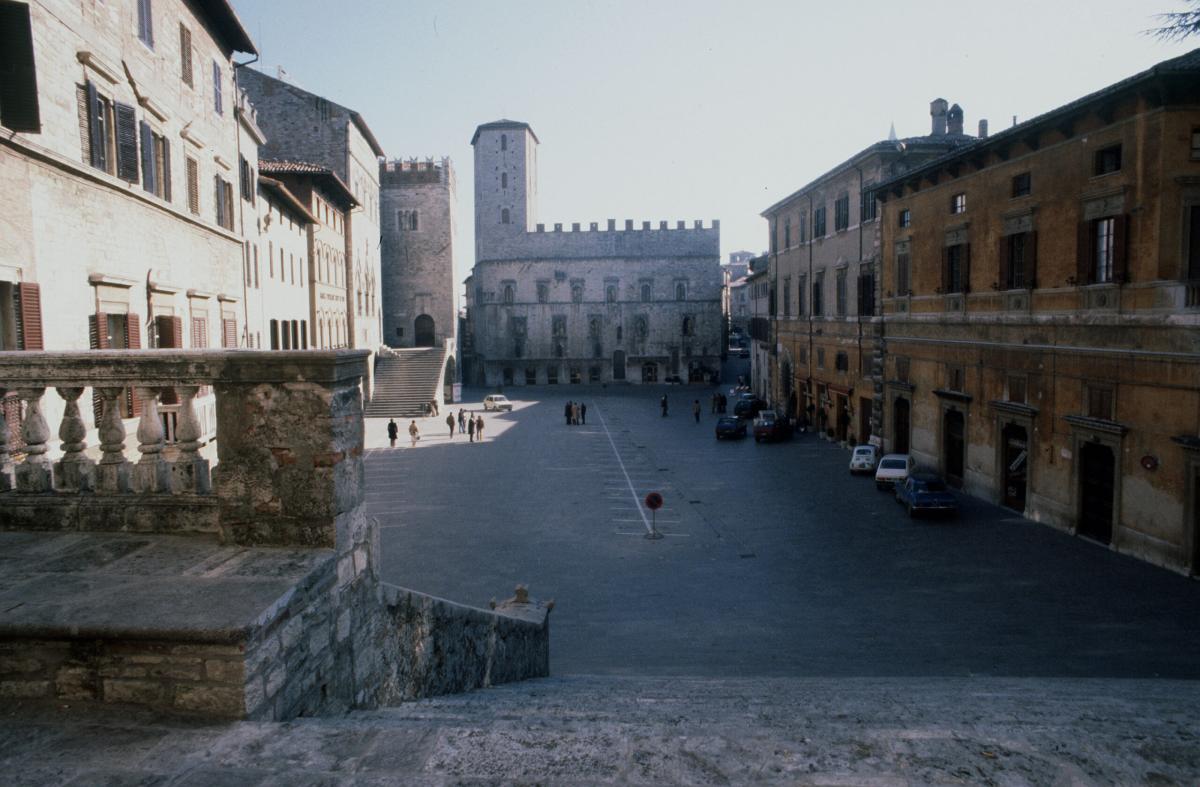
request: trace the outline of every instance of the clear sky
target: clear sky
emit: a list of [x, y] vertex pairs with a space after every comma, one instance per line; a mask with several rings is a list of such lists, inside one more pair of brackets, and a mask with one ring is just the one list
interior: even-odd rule
[[476, 125], [503, 118], [528, 122], [539, 136], [539, 219], [546, 224], [622, 220], [720, 219], [723, 260], [731, 250], [765, 250], [768, 234], [759, 212], [873, 141], [884, 140], [893, 121], [899, 137], [929, 133], [929, 102], [939, 96], [962, 105], [969, 134], [984, 117], [994, 132], [1070, 101], [1198, 46], [1200, 38], [1168, 45], [1142, 33], [1156, 24], [1155, 13], [1183, 8], [1181, 0], [982, 0], [814, 3], [803, 0], [508, 0], [415, 3], [396, 0], [232, 0], [270, 73], [282, 65], [293, 83], [361, 112], [390, 159], [450, 155], [458, 176], [458, 281], [473, 264], [472, 151], [468, 142]]

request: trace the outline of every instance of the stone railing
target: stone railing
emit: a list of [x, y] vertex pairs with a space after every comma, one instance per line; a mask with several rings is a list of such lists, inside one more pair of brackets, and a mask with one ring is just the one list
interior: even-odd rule
[[[0, 352], [0, 393], [15, 393], [24, 405], [19, 437], [24, 444], [23, 457], [15, 463], [8, 449], [9, 430], [0, 428], [0, 528], [218, 532], [234, 543], [334, 545], [333, 532], [314, 533], [299, 521], [312, 512], [303, 507], [318, 496], [310, 483], [314, 474], [331, 486], [333, 472], [361, 474], [361, 462], [339, 466], [337, 439], [350, 447], [346, 423], [348, 400], [356, 398], [361, 429], [360, 380], [365, 368], [366, 351], [112, 351], [63, 353]], [[210, 461], [201, 454], [202, 430], [194, 402], [202, 386], [212, 386], [216, 396], [218, 470], [210, 471]], [[79, 404], [88, 388], [101, 401], [98, 424], [99, 460], [88, 455], [88, 429]], [[136, 427], [136, 456], [127, 456], [126, 397], [133, 396], [141, 407]], [[172, 391], [173, 437], [169, 452], [162, 414], [163, 394]], [[50, 461], [52, 434], [46, 411], [62, 412], [57, 432], [62, 457]], [[305, 424], [322, 417], [330, 420], [328, 431], [309, 429], [317, 443], [305, 438]], [[47, 389], [53, 389], [61, 401], [47, 402]]]

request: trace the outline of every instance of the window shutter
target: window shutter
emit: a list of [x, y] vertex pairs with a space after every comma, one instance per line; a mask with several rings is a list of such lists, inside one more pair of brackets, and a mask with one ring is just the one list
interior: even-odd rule
[[224, 212], [225, 206], [222, 185], [220, 176], [214, 175], [214, 185], [216, 220], [217, 225], [224, 226]]
[[237, 342], [236, 319], [230, 318], [226, 318], [222, 320], [222, 346], [225, 348], [237, 348]]
[[971, 243], [963, 244], [961, 279], [961, 292], [965, 294], [971, 292], [970, 283], [971, 257]]
[[214, 60], [212, 64], [214, 97], [214, 111], [218, 114], [223, 114], [222, 89], [222, 78], [220, 65]]
[[154, 156], [154, 145], [152, 133], [149, 124], [142, 120], [139, 124], [141, 151], [142, 181], [144, 191], [156, 194]]
[[162, 181], [162, 193], [163, 199], [169, 202], [172, 198], [171, 191], [171, 184], [172, 172], [170, 162], [170, 147], [169, 140], [165, 137], [161, 139], [162, 149], [162, 170], [160, 174]]
[[1092, 232], [1093, 224], [1089, 221], [1083, 221], [1078, 224], [1077, 243], [1077, 261], [1076, 284], [1080, 286], [1091, 283], [1094, 269], [1092, 249]]
[[198, 215], [200, 211], [199, 206], [199, 181], [198, 164], [194, 159], [185, 156], [187, 185], [188, 207], [190, 212]]
[[[89, 316], [89, 341], [91, 349], [108, 349], [107, 330], [107, 314], [100, 312]], [[93, 411], [95, 424], [99, 425], [103, 412], [103, 401], [98, 392], [93, 387]]]
[[107, 142], [104, 131], [104, 107], [92, 82], [88, 81], [86, 85], [88, 108], [89, 136], [90, 144], [90, 162], [92, 166], [103, 170], [107, 170]]
[[40, 120], [29, 6], [23, 3], [0, 3], [0, 124], [12, 130], [35, 133], [40, 132]]
[[120, 179], [133, 183], [138, 180], [138, 150], [136, 114], [133, 107], [125, 104], [115, 103], [116, 142], [117, 154], [117, 174]]
[[77, 111], [81, 146], [82, 160], [85, 164], [92, 164], [90, 119], [88, 92], [86, 84], [76, 84]]
[[[126, 315], [126, 348], [134, 350], [141, 349], [141, 341], [140, 318], [136, 313], [131, 312]], [[141, 415], [142, 409], [141, 400], [134, 395], [133, 386], [126, 388], [126, 417], [137, 417]]]
[[1033, 231], [1028, 234], [1028, 238], [1026, 246], [1026, 257], [1025, 286], [1029, 289], [1035, 289], [1037, 286], [1037, 232]]
[[40, 285], [36, 283], [19, 283], [18, 290], [20, 300], [19, 309], [21, 324], [22, 350], [31, 351], [39, 351], [44, 350], [43, 330], [40, 303]]
[[[165, 315], [160, 315], [154, 318], [156, 331], [158, 339], [158, 347], [163, 349], [178, 348], [182, 347], [181, 336], [181, 318]], [[174, 388], [163, 389], [160, 400], [163, 405], [179, 404], [178, 395]]]
[[1010, 273], [1011, 236], [1003, 235], [999, 238], [998, 251], [998, 286], [999, 290], [1004, 290], [1009, 289]]
[[950, 291], [950, 271], [949, 247], [943, 245], [942, 250], [942, 261], [941, 292], [946, 293]]
[[1114, 218], [1113, 255], [1113, 280], [1118, 283], [1125, 283], [1129, 280], [1128, 263], [1130, 214], [1122, 214]]
[[181, 78], [189, 87], [193, 86], [192, 36], [190, 30], [181, 24], [180, 31]]

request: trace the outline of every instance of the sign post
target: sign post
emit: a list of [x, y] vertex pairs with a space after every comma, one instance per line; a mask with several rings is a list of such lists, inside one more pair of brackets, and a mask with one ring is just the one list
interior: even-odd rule
[[656, 528], [656, 511], [663, 506], [664, 500], [661, 494], [657, 492], [649, 492], [644, 499], [644, 504], [652, 513], [651, 527], [645, 538], [653, 540], [662, 539], [663, 535]]

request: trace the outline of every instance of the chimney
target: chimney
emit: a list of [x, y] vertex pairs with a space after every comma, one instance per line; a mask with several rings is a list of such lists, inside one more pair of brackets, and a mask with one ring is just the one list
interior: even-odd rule
[[987, 138], [988, 134], [988, 123], [987, 119], [980, 119], [978, 125], [978, 138], [983, 139]]
[[963, 109], [956, 103], [950, 107], [948, 115], [948, 133], [952, 135], [963, 135], [964, 131], [963, 124]]
[[930, 103], [930, 112], [932, 120], [931, 134], [934, 136], [941, 136], [946, 134], [948, 103], [945, 99], [938, 98]]

